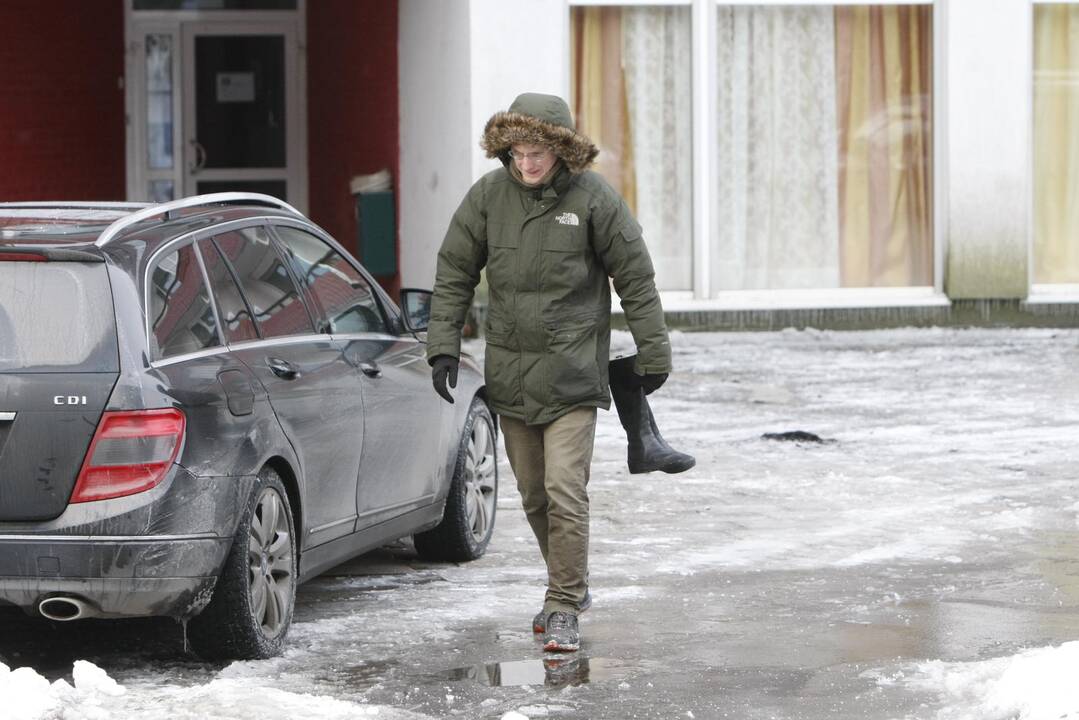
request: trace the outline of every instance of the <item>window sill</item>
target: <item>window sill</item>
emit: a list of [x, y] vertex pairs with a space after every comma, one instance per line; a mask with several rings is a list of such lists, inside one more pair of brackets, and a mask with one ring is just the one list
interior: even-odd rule
[[1029, 305], [1073, 304], [1079, 303], [1079, 284], [1032, 284], [1029, 294], [1025, 302]]
[[[665, 312], [776, 310], [912, 307], [950, 307], [950, 301], [945, 295], [930, 287], [910, 287], [906, 288], [853, 288], [794, 290], [762, 290], [721, 292], [713, 299], [694, 299], [689, 292], [660, 292]], [[1079, 302], [1079, 286], [1076, 287], [1075, 301]]]

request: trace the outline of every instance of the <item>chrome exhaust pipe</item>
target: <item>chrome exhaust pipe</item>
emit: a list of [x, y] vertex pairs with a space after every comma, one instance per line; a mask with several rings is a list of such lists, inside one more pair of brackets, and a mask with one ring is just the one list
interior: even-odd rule
[[59, 596], [43, 599], [38, 606], [38, 611], [43, 617], [55, 621], [69, 621], [91, 617], [98, 615], [97, 611], [88, 603], [78, 598], [69, 596]]

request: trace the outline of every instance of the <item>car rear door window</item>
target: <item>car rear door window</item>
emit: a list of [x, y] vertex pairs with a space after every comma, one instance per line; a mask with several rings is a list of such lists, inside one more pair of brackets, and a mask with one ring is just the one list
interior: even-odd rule
[[328, 327], [319, 329], [335, 334], [364, 333], [387, 333], [387, 326], [372, 286], [348, 261], [344, 256], [314, 234], [289, 226], [276, 226], [275, 230], [288, 250], [296, 273], [306, 285], [325, 318]]
[[225, 333], [228, 343], [234, 343], [258, 339], [258, 333], [250, 309], [241, 295], [232, 271], [223, 257], [213, 238], [203, 238], [198, 244], [206, 269], [207, 274], [217, 302], [218, 312], [225, 329]]
[[153, 356], [160, 359], [219, 346], [221, 342], [208, 290], [193, 245], [188, 244], [164, 255], [151, 272], [150, 302], [149, 313]]
[[215, 243], [233, 269], [263, 337], [269, 338], [312, 333], [314, 329], [311, 318], [292, 277], [278, 253], [272, 245], [267, 231], [263, 226], [222, 233], [214, 238]]

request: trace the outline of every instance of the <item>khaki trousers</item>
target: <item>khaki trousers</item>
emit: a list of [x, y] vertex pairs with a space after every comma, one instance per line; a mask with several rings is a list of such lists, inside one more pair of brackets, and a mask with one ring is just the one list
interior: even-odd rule
[[589, 501], [586, 488], [592, 460], [597, 412], [594, 407], [577, 408], [545, 425], [527, 425], [522, 421], [502, 415], [500, 419], [508, 457], [517, 481], [527, 519], [535, 535], [548, 570], [548, 584], [543, 611], [549, 613], [558, 610], [575, 613], [587, 590], [589, 521]]

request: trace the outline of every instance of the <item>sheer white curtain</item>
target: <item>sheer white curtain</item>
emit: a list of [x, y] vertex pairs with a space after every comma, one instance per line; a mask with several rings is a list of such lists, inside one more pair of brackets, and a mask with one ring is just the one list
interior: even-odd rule
[[657, 287], [664, 290], [692, 289], [692, 117], [691, 14], [689, 7], [627, 7], [622, 9], [623, 59], [629, 120], [636, 172], [637, 212], [656, 270]]
[[834, 13], [832, 7], [734, 7], [718, 8], [718, 87], [719, 143], [718, 236], [713, 247], [713, 287], [722, 290], [836, 287], [840, 286]]

